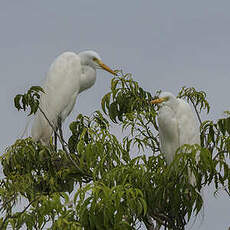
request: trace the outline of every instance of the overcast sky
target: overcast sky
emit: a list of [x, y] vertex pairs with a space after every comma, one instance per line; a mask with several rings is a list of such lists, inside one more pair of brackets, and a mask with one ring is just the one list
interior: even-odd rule
[[[40, 85], [51, 63], [57, 55], [65, 51], [72, 51], [77, 52], [87, 49], [92, 49], [98, 52], [106, 64], [113, 68], [121, 69], [125, 72], [130, 72], [143, 88], [153, 93], [157, 90], [166, 90], [177, 94], [180, 88], [184, 85], [206, 91], [211, 105], [211, 111], [206, 119], [216, 119], [222, 116], [224, 111], [230, 109], [229, 91], [230, 83], [230, 1], [202, 0], [184, 1], [180, 0], [150, 1], [128, 1], [120, 0], [112, 1], [104, 0], [98, 1], [78, 0], [58, 1], [52, 0], [28, 1], [23, 0], [17, 1], [2, 1], [0, 3], [0, 102], [1, 114], [0, 151], [13, 143], [25, 126], [26, 122], [25, 114], [16, 110], [13, 105], [13, 97], [19, 93], [24, 93], [31, 85]], [[186, 229], [214, 230], [225, 229], [230, 225], [230, 202], [227, 196], [221, 192], [217, 198], [213, 198], [214, 189], [210, 187], [205, 190], [205, 214], [203, 222], [200, 226], [200, 222]], [[66, 120], [65, 127], [78, 113], [89, 114], [100, 107], [100, 101], [102, 97], [109, 89], [111, 79], [108, 73], [98, 71], [96, 84], [89, 90], [79, 96], [73, 114]]]

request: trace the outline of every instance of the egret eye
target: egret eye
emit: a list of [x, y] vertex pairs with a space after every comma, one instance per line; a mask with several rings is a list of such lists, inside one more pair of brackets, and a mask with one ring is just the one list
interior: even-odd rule
[[93, 57], [93, 61], [97, 61], [97, 58], [95, 57]]

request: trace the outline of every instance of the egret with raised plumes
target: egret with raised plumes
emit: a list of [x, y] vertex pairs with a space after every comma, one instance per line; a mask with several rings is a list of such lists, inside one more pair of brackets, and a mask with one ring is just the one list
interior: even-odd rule
[[31, 130], [32, 138], [36, 141], [40, 141], [44, 144], [48, 144], [54, 130], [60, 128], [62, 123], [71, 112], [72, 111], [76, 101], [77, 95], [83, 91], [93, 86], [96, 80], [96, 69], [103, 69], [115, 75], [115, 72], [103, 63], [99, 55], [93, 51], [84, 51], [77, 54], [73, 52], [65, 52], [56, 58], [52, 64], [47, 74], [43, 87], [44, 93], [41, 94], [39, 108], [35, 115]]

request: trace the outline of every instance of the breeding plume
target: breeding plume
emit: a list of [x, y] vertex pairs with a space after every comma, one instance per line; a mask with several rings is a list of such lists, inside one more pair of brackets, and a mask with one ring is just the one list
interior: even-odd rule
[[42, 93], [40, 99], [39, 109], [35, 115], [31, 130], [32, 138], [36, 141], [40, 140], [44, 144], [48, 144], [53, 131], [52, 127], [49, 123], [49, 121], [56, 130], [61, 123], [62, 123], [71, 112], [76, 102], [77, 95], [83, 91], [93, 86], [96, 80], [96, 69], [103, 69], [115, 75], [115, 72], [103, 63], [99, 55], [93, 51], [83, 51], [78, 54], [71, 52], [66, 52], [57, 57], [51, 65], [46, 77], [43, 87], [45, 93]]
[[[158, 117], [159, 130], [159, 134], [161, 146], [161, 149], [165, 156], [167, 163], [170, 164], [173, 159], [177, 149], [181, 146], [185, 144], [200, 144], [200, 134], [198, 124], [193, 112], [191, 108], [188, 103], [181, 99], [176, 98], [172, 93], [166, 92], [162, 92], [159, 97], [160, 98], [151, 101], [152, 104], [159, 104], [160, 106]], [[190, 178], [192, 183], [194, 178]], [[196, 156], [198, 161], [198, 156]]]

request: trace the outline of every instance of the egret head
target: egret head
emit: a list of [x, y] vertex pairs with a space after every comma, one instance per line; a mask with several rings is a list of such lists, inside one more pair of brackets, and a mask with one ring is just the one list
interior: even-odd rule
[[151, 104], [159, 104], [160, 106], [169, 105], [167, 106], [172, 106], [177, 103], [177, 99], [176, 98], [172, 93], [168, 92], [163, 92], [158, 96], [160, 97], [151, 101]]
[[87, 65], [95, 69], [103, 69], [113, 74], [113, 75], [117, 75], [116, 74], [113, 70], [103, 63], [99, 55], [99, 54], [94, 51], [88, 50], [90, 51], [84, 51], [79, 53], [80, 59], [81, 57], [81, 64], [83, 65]]

